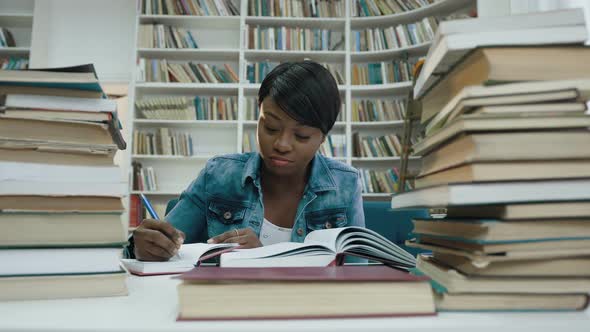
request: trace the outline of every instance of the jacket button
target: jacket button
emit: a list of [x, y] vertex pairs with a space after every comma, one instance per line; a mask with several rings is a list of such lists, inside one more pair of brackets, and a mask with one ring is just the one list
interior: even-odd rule
[[298, 228], [297, 230], [297, 234], [300, 236], [302, 236], [304, 232], [302, 228]]
[[223, 218], [226, 220], [228, 220], [232, 218], [232, 213], [230, 211], [226, 211], [223, 215]]
[[325, 224], [325, 228], [328, 229], [332, 228], [332, 224], [330, 222], [326, 222]]

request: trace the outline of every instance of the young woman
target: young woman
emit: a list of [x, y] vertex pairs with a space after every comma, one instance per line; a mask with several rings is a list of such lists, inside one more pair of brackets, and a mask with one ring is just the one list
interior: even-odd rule
[[205, 242], [213, 243], [234, 242], [250, 248], [286, 241], [302, 242], [307, 234], [314, 230], [355, 225], [365, 227], [359, 172], [346, 164], [323, 157], [317, 151], [333, 126], [340, 111], [341, 101], [337, 85], [331, 74], [322, 66], [313, 62], [281, 63], [265, 77], [258, 94], [260, 113], [257, 128], [258, 153], [231, 154], [212, 158], [198, 176], [182, 194], [178, 203], [166, 217], [168, 223], [146, 219], [133, 235], [135, 257], [142, 260], [166, 260], [175, 254], [182, 243]]

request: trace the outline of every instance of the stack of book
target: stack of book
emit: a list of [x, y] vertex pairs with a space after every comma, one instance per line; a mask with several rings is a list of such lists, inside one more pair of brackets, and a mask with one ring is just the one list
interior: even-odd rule
[[[412, 147], [415, 153], [423, 156], [423, 167], [415, 182], [418, 190], [393, 196], [392, 208], [419, 207], [444, 208], [441, 212], [445, 218], [414, 220], [414, 238], [408, 245], [433, 251], [433, 256], [419, 256], [417, 268], [433, 279], [437, 293], [437, 305], [440, 310], [580, 310], [587, 306], [590, 287], [590, 163], [590, 119], [586, 107], [590, 94], [590, 66], [582, 60], [590, 57], [590, 49], [580, 44], [588, 37], [584, 34], [574, 43], [569, 35], [551, 35], [550, 42], [564, 45], [527, 46], [537, 33], [552, 33], [547, 25], [567, 25], [583, 16], [575, 11], [529, 15], [525, 17], [497, 18], [496, 27], [512, 26], [514, 31], [503, 31], [509, 37], [511, 48], [496, 43], [493, 48], [481, 47], [470, 51], [427, 91], [418, 88], [414, 93], [423, 97], [426, 138]], [[469, 35], [479, 42], [495, 33], [482, 32], [482, 39], [470, 32], [452, 34], [458, 41]], [[453, 52], [440, 50], [438, 45], [429, 53], [442, 55], [441, 63], [453, 58]], [[490, 20], [475, 19], [461, 23], [466, 26], [480, 27]]]
[[0, 71], [0, 92], [2, 96], [0, 114], [0, 249], [0, 300], [42, 299], [126, 295], [125, 274], [119, 266], [119, 258], [128, 233], [121, 217], [124, 210], [121, 199], [125, 189], [120, 170], [113, 162], [115, 151], [126, 148], [120, 132], [115, 102], [104, 98], [92, 65], [44, 70]]

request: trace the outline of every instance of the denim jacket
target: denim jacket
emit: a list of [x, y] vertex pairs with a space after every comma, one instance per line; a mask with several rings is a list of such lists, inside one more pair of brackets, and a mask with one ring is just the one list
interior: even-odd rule
[[[258, 153], [246, 153], [219, 156], [210, 159], [199, 175], [182, 194], [178, 203], [165, 219], [186, 234], [185, 243], [204, 242], [209, 238], [230, 230], [250, 227], [259, 237], [264, 215], [264, 211], [260, 178], [261, 158]], [[361, 183], [359, 174], [357, 170], [343, 163], [316, 154], [312, 161], [310, 176], [302, 198], [298, 206], [291, 236], [292, 242], [302, 242], [309, 232], [321, 229], [348, 226], [365, 226], [364, 214], [362, 206]]]

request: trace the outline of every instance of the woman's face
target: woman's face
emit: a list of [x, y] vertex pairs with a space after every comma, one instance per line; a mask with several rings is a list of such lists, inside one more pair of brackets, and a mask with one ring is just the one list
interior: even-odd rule
[[295, 175], [304, 172], [307, 166], [313, 158], [315, 154], [324, 140], [324, 136], [320, 129], [304, 125], [291, 118], [269, 97], [263, 100], [261, 106], [260, 115], [257, 128], [257, 137], [259, 150], [267, 170], [277, 175]]

